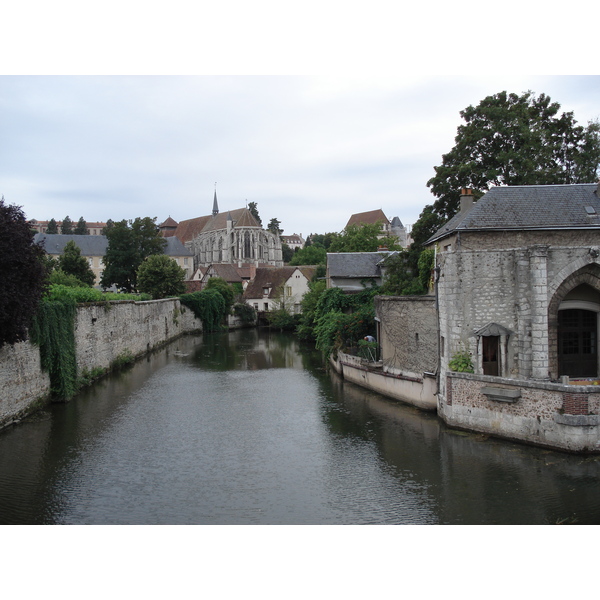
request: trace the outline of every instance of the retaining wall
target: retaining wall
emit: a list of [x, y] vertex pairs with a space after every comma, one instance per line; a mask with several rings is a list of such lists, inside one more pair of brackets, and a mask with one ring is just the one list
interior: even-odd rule
[[[191, 310], [181, 305], [177, 298], [143, 302], [129, 301], [78, 305], [75, 324], [75, 339], [77, 370], [78, 375], [97, 369], [109, 369], [118, 358], [125, 355], [138, 357], [186, 333], [201, 332], [201, 321], [195, 318]], [[18, 419], [49, 399], [50, 383], [48, 374], [41, 370], [39, 348], [29, 342], [23, 342], [0, 348], [0, 428]]]

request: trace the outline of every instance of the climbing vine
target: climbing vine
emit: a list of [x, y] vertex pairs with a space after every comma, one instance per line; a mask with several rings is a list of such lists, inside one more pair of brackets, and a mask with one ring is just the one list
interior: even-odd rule
[[204, 331], [216, 331], [220, 329], [223, 321], [227, 314], [228, 310], [225, 300], [220, 292], [213, 288], [187, 294], [181, 295], [180, 300], [183, 305], [191, 309], [195, 316], [201, 320]]
[[77, 390], [76, 361], [74, 327], [76, 308], [75, 302], [51, 300], [47, 299], [41, 302], [30, 329], [30, 340], [40, 347], [41, 368], [49, 373], [51, 395], [58, 398], [69, 399]]

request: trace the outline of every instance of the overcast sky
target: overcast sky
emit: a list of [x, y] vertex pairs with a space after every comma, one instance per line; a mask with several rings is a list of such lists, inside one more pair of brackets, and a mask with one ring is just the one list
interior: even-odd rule
[[[525, 75], [523, 69], [535, 70], [533, 64], [515, 60], [508, 36], [501, 45], [501, 59], [480, 67], [484, 36], [460, 35], [464, 19], [450, 11], [428, 24], [425, 37], [411, 38], [410, 24], [390, 21], [381, 11], [387, 3], [374, 0], [372, 14], [354, 10], [346, 2], [343, 14], [332, 2], [318, 3], [319, 17], [294, 14], [294, 27], [274, 28], [264, 18], [250, 29], [244, 20], [261, 16], [262, 6], [271, 19], [279, 3], [259, 1], [252, 9], [228, 2], [203, 14], [202, 22], [182, 18], [176, 9], [183, 4], [174, 0], [168, 13], [127, 12], [131, 2], [105, 5], [119, 8], [121, 21], [112, 19], [109, 9], [85, 17], [96, 26], [82, 31], [59, 19], [59, 7], [68, 5], [70, 18], [81, 4], [58, 1], [58, 5], [39, 4], [33, 21], [26, 9], [9, 7], [10, 17], [24, 27], [25, 35], [7, 24], [0, 45], [0, 193], [7, 203], [21, 205], [28, 218], [106, 221], [148, 216], [179, 221], [211, 213], [215, 182], [221, 213], [255, 201], [264, 224], [277, 217], [285, 234], [341, 231], [353, 213], [378, 209], [410, 226], [425, 206], [434, 200], [426, 184], [444, 154], [452, 148], [462, 109], [500, 91], [547, 93], [581, 123], [600, 118], [600, 76]], [[540, 47], [530, 28], [524, 37], [508, 14], [494, 17], [496, 29], [509, 24], [519, 52]], [[553, 66], [573, 65], [572, 53], [553, 52]], [[344, 25], [338, 38], [324, 34], [328, 18]], [[533, 15], [546, 38], [560, 39], [536, 11]], [[441, 65], [456, 64], [461, 75], [440, 75]], [[577, 50], [583, 50], [585, 38], [594, 47], [593, 36], [579, 35]], [[125, 18], [134, 19], [137, 29], [132, 39]], [[167, 49], [178, 49], [175, 60], [166, 63]], [[238, 6], [237, 20], [227, 16], [231, 6]], [[200, 75], [152, 75], [173, 72]]]

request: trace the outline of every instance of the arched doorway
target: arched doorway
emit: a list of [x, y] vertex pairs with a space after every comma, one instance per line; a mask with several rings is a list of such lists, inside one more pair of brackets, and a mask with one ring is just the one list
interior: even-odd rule
[[566, 375], [572, 378], [594, 378], [598, 376], [598, 314], [600, 310], [600, 292], [588, 285], [581, 284], [569, 292], [563, 299], [559, 306], [557, 328], [558, 340], [558, 376]]

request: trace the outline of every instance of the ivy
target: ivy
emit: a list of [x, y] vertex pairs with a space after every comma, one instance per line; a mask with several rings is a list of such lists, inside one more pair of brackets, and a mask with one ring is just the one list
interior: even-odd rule
[[181, 295], [180, 300], [183, 305], [191, 309], [195, 316], [201, 320], [204, 331], [217, 331], [221, 329], [221, 325], [228, 312], [228, 308], [222, 294], [215, 288], [187, 294]]
[[40, 347], [41, 368], [50, 374], [50, 391], [52, 396], [63, 399], [69, 399], [77, 390], [76, 361], [74, 327], [76, 308], [75, 302], [51, 300], [46, 299], [41, 303], [35, 316], [30, 331], [30, 340]]
[[234, 315], [238, 317], [244, 324], [250, 325], [256, 323], [256, 312], [254, 308], [246, 303], [242, 302], [240, 303], [236, 303], [233, 307], [233, 311]]

